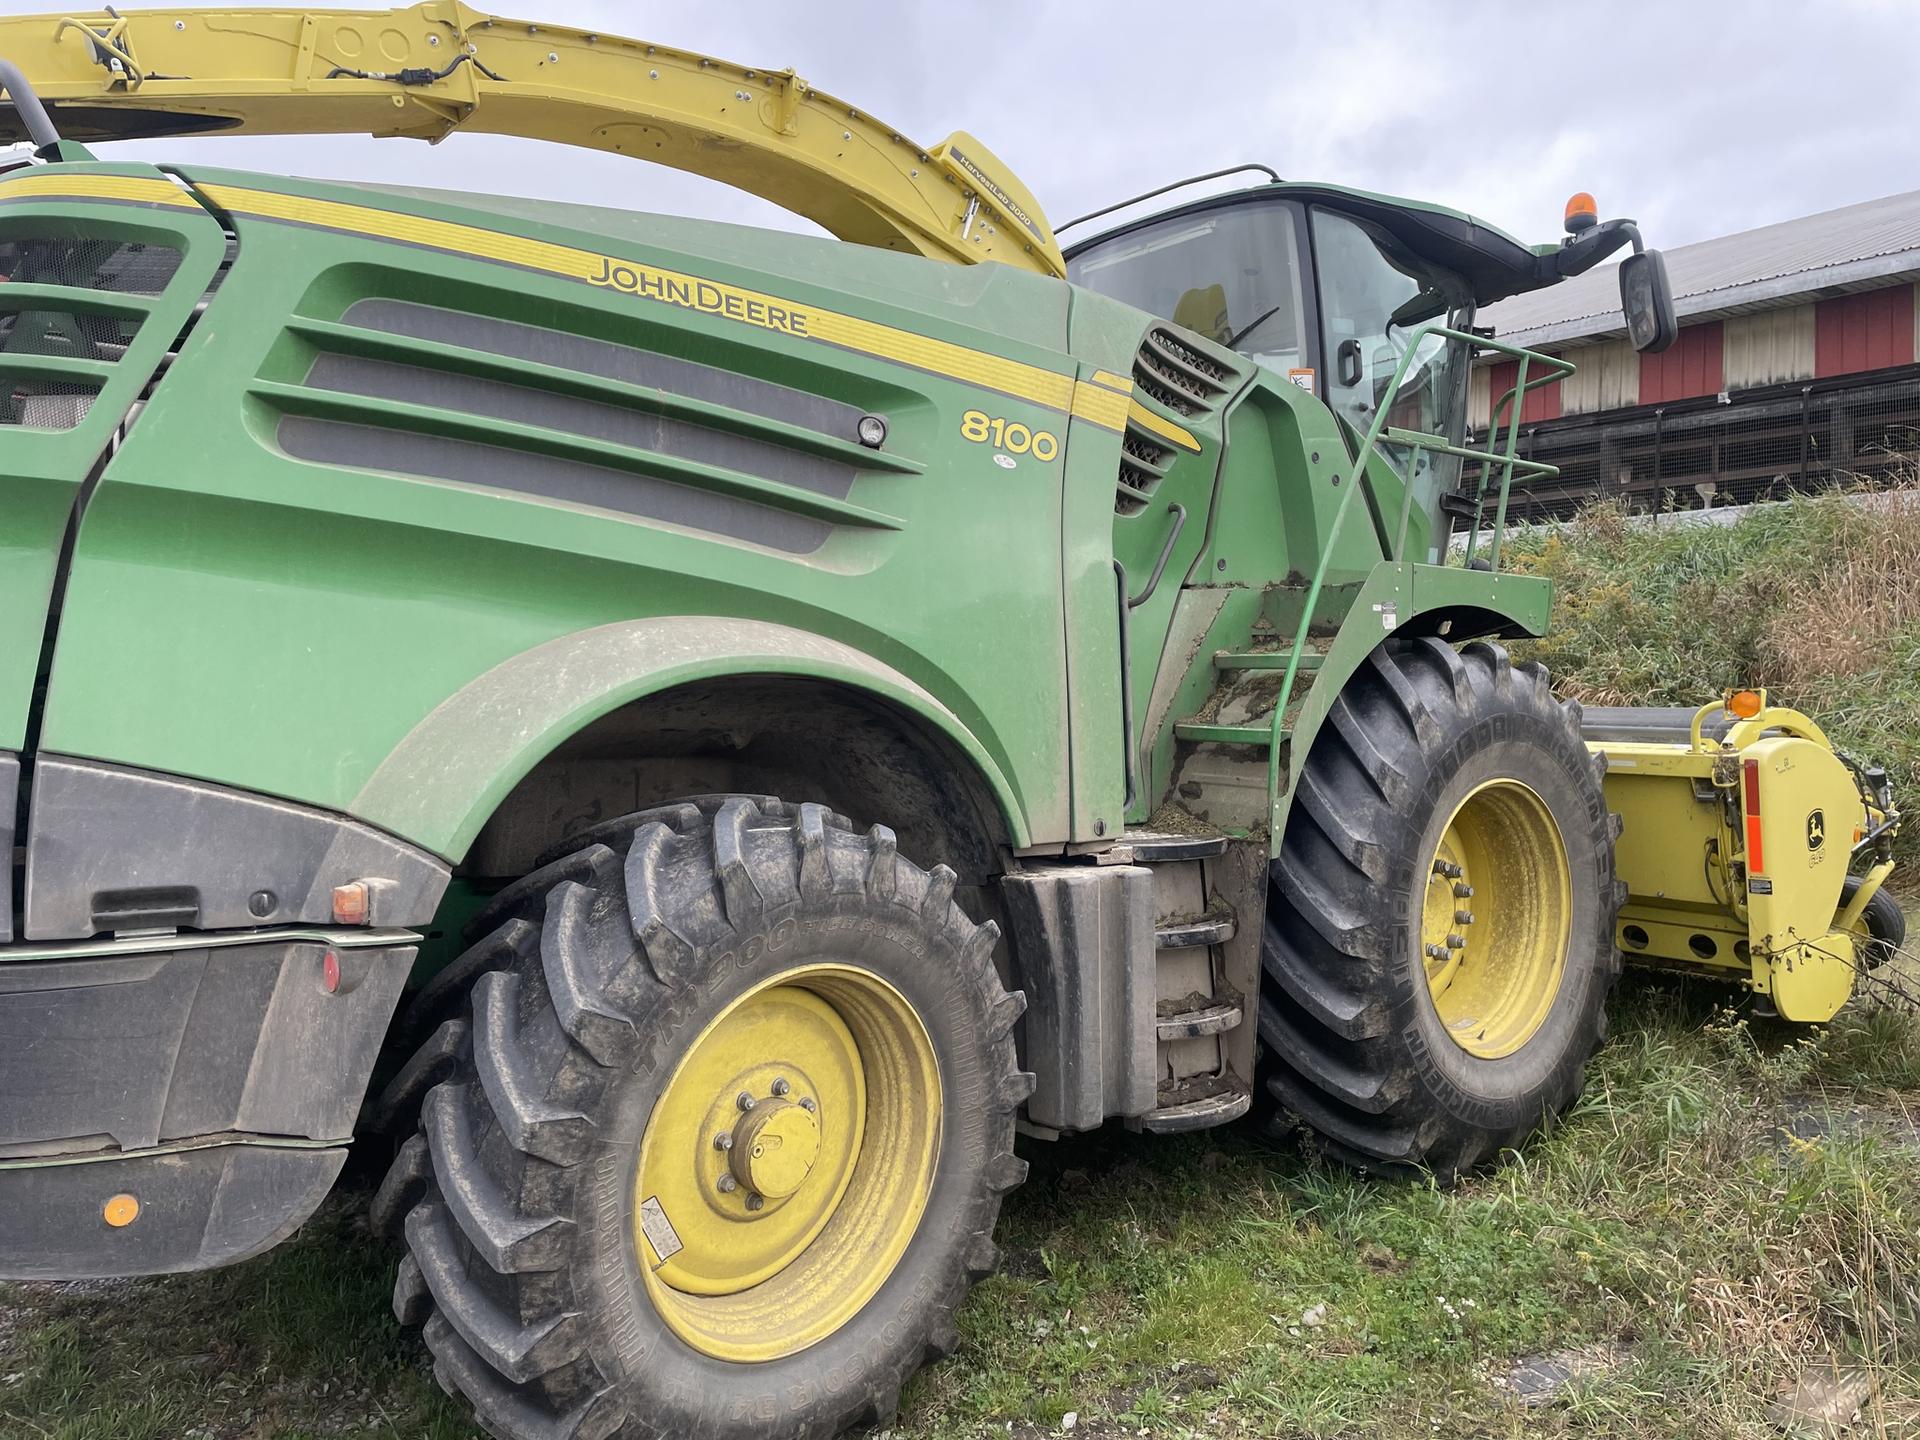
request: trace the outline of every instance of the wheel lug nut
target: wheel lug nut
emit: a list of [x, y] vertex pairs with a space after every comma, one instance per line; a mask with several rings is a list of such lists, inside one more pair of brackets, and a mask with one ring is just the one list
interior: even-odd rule
[[746, 1200], [746, 1208], [752, 1212], [757, 1212], [764, 1208], [764, 1200], [762, 1196], [756, 1193], [750, 1193]]
[[817, 1103], [812, 1097], [805, 1097], [799, 1102], [802, 1108], [809, 1112], [815, 1112], [817, 1109]]
[[1462, 883], [1456, 883], [1453, 888], [1454, 893], [1457, 898], [1471, 898], [1474, 893], [1473, 886]]
[[771, 1094], [776, 1097], [783, 1097], [789, 1093], [790, 1089], [789, 1082], [784, 1078], [776, 1078], [771, 1084]]
[[735, 1140], [730, 1132], [720, 1132], [714, 1136], [713, 1144], [716, 1149], [724, 1152], [732, 1149]]
[[1430, 959], [1441, 960], [1447, 958], [1448, 952], [1445, 948], [1437, 944], [1429, 943], [1424, 946], [1425, 953]]
[[742, 1112], [751, 1111], [756, 1103], [754, 1097], [744, 1091], [739, 1093], [736, 1099], [737, 1106]]
[[1466, 943], [1465, 938], [1457, 934], [1449, 934], [1446, 941], [1447, 949], [1452, 950], [1463, 949]]
[[1474, 916], [1472, 912], [1467, 910], [1457, 910], [1454, 917], [1457, 923], [1464, 925], [1472, 925], [1474, 922]]
[[737, 1182], [734, 1176], [730, 1174], [723, 1174], [718, 1178], [717, 1187], [721, 1193], [732, 1193], [737, 1187]]

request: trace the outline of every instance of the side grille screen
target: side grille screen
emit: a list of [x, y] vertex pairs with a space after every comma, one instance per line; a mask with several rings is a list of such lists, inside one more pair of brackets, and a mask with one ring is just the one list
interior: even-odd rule
[[0, 425], [39, 430], [69, 430], [80, 424], [143, 322], [150, 299], [161, 294], [180, 266], [179, 250], [104, 236], [56, 237], [0, 236]]

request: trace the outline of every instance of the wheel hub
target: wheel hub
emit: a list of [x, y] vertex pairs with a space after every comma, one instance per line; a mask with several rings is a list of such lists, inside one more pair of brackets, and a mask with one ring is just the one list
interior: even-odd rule
[[642, 1140], [634, 1184], [634, 1245], [649, 1295], [668, 1324], [690, 1345], [716, 1358], [747, 1363], [790, 1354], [824, 1339], [871, 1297], [899, 1261], [917, 1228], [932, 1183], [941, 1127], [940, 1078], [927, 1032], [905, 997], [877, 976], [847, 967], [822, 963], [788, 973], [736, 999], [684, 1052], [655, 1105]]
[[1519, 1050], [1545, 1022], [1563, 979], [1571, 926], [1572, 882], [1564, 845], [1556, 822], [1539, 795], [1521, 782], [1502, 779], [1478, 786], [1457, 805], [1438, 843], [1427, 873], [1421, 920], [1422, 959], [1434, 1007], [1456, 1044], [1479, 1059], [1498, 1059]]
[[737, 1184], [766, 1199], [783, 1200], [795, 1194], [807, 1180], [820, 1153], [821, 1127], [813, 1111], [798, 1103], [774, 1099], [757, 1105], [743, 1114], [731, 1133], [732, 1143], [728, 1146], [729, 1172]]

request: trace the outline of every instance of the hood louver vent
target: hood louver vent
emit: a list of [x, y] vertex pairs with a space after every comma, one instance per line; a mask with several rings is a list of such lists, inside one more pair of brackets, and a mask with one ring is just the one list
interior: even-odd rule
[[71, 430], [83, 421], [158, 297], [180, 266], [179, 250], [104, 236], [0, 237], [0, 425], [39, 430]]
[[1129, 419], [1123, 438], [1123, 451], [1116, 497], [1116, 512], [1122, 515], [1134, 514], [1144, 510], [1175, 456], [1175, 452], [1149, 435], [1137, 422]]

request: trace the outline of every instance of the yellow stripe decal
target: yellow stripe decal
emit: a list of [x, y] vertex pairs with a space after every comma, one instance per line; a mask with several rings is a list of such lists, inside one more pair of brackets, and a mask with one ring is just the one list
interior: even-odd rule
[[[206, 185], [202, 190], [212, 202], [233, 213], [366, 235], [525, 268], [799, 337], [823, 342], [1013, 396], [1119, 432], [1130, 417], [1158, 436], [1198, 453], [1200, 446], [1191, 433], [1126, 398], [1134, 383], [1127, 377], [1096, 369], [1091, 382], [851, 315], [799, 304], [783, 298], [573, 247], [466, 225], [370, 207], [224, 185]], [[169, 181], [132, 176], [26, 175], [0, 181], [0, 201], [38, 199], [112, 200], [195, 208], [193, 198]]]
[[1075, 386], [1072, 399], [1072, 414], [1076, 417], [1116, 431], [1123, 430], [1126, 422], [1128, 402], [1126, 397], [1102, 386], [1082, 383]]
[[[582, 249], [456, 223], [358, 205], [223, 185], [206, 185], [202, 192], [218, 206], [237, 214], [349, 232], [525, 268], [803, 338], [807, 338], [993, 390], [1121, 432], [1130, 416], [1161, 437], [1197, 452], [1201, 447], [1190, 433], [1126, 399], [1134, 382], [1112, 372], [1095, 370], [1091, 382], [891, 326], [674, 271], [664, 270]], [[27, 174], [0, 181], [0, 201], [44, 199], [107, 200], [196, 208], [194, 199], [171, 181], [132, 176]]]
[[1201, 449], [1200, 443], [1190, 431], [1152, 412], [1135, 400], [1128, 400], [1126, 412], [1127, 419], [1138, 424], [1151, 433], [1174, 444], [1196, 453]]
[[177, 185], [165, 180], [132, 176], [49, 174], [29, 174], [0, 180], [0, 201], [47, 199], [127, 201], [199, 209], [197, 202]]
[[891, 326], [690, 275], [566, 246], [455, 223], [354, 205], [210, 184], [204, 192], [217, 204], [234, 213], [353, 232], [519, 266], [795, 336], [815, 340], [993, 390], [1061, 412], [1070, 412], [1076, 387], [1072, 377]]

